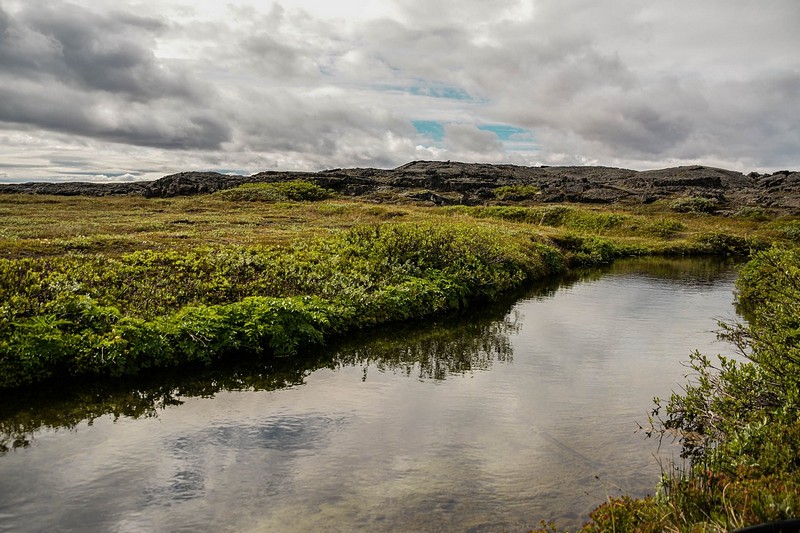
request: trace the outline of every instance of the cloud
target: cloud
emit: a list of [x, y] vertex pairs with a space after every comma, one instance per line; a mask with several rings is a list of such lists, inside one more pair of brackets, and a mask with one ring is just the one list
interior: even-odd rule
[[[70, 167], [73, 171], [104, 175], [221, 168], [256, 172], [267, 168], [310, 169], [338, 166], [395, 166], [419, 157], [521, 163], [596, 163], [641, 168], [699, 162], [750, 170], [780, 169], [800, 165], [800, 67], [795, 56], [800, 44], [794, 21], [800, 20], [800, 5], [794, 0], [772, 0], [765, 4], [711, 0], [700, 4], [686, 0], [656, 4], [625, 0], [560, 2], [555, 0], [444, 1], [399, 0], [376, 3], [352, 0], [317, 9], [311, 0], [277, 0], [269, 4], [252, 0], [141, 3], [119, 0], [52, 0], [44, 4], [9, 0], [0, 6], [0, 130], [16, 141], [37, 137], [38, 164], [18, 157], [21, 166], [4, 170], [11, 176], [47, 175], [47, 148], [86, 153], [87, 168]], [[419, 124], [441, 124], [441, 135], [421, 135]], [[516, 142], [496, 135], [504, 131], [522, 131]], [[120, 164], [127, 154], [134, 158], [129, 165]]]
[[13, 17], [0, 9], [0, 121], [135, 145], [156, 146], [166, 149], [218, 147], [230, 137], [230, 128], [207, 108], [209, 94], [188, 73], [158, 62], [150, 48], [156, 35], [164, 30], [165, 24], [153, 18], [141, 17], [122, 12], [99, 14], [75, 5], [54, 3], [46, 6], [26, 6]]
[[461, 124], [448, 124], [444, 126], [444, 141], [449, 151], [457, 153], [464, 152], [472, 152], [480, 154], [495, 153], [502, 151], [502, 146], [496, 134], [492, 132], [483, 130], [473, 125]]
[[44, 81], [53, 81], [83, 90], [107, 92], [124, 95], [136, 101], [146, 101], [166, 96], [192, 97], [194, 92], [186, 74], [157, 63], [152, 51], [155, 36], [165, 30], [166, 24], [154, 18], [140, 17], [124, 12], [99, 14], [75, 5], [55, 3], [43, 5], [27, 6], [12, 19], [6, 12], [0, 18], [5, 19], [0, 56], [0, 64], [23, 78]]
[[169, 101], [146, 105], [133, 101], [127, 101], [108, 94], [88, 94], [68, 87], [50, 88], [27, 82], [18, 82], [0, 87], [0, 120], [62, 132], [123, 143], [167, 149], [198, 148], [217, 148], [230, 137], [230, 129], [226, 122], [210, 113], [200, 110], [193, 112], [177, 109]]

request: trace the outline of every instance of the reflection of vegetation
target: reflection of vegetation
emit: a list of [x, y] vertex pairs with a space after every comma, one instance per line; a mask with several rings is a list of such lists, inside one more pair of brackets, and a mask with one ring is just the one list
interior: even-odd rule
[[509, 294], [493, 304], [445, 316], [429, 323], [406, 323], [363, 332], [351, 338], [341, 339], [325, 350], [306, 350], [302, 357], [263, 358], [258, 360], [242, 357], [233, 362], [167, 372], [151, 373], [138, 379], [96, 380], [77, 381], [60, 388], [52, 384], [43, 388], [19, 389], [0, 393], [0, 452], [30, 445], [35, 432], [48, 428], [71, 428], [103, 416], [138, 418], [158, 416], [160, 410], [182, 403], [182, 399], [195, 396], [210, 397], [221, 391], [274, 390], [302, 384], [308, 375], [317, 369], [363, 366], [366, 374], [370, 366], [380, 371], [391, 371], [425, 380], [441, 380], [453, 375], [490, 369], [494, 362], [512, 363], [513, 353], [509, 338], [520, 327], [519, 318], [512, 310], [518, 298], [550, 298], [561, 287], [567, 287], [578, 282], [597, 279], [605, 274], [633, 271], [650, 272], [650, 267], [678, 278], [680, 270], [711, 275], [715, 262], [653, 259], [635, 259], [597, 270], [575, 270], [561, 277], [540, 280], [522, 292]]
[[689, 258], [649, 257], [645, 258], [632, 258], [616, 262], [607, 269], [617, 274], [643, 274], [649, 277], [667, 280], [672, 283], [680, 283], [685, 281], [694, 285], [716, 281], [722, 276], [728, 276], [728, 268], [736, 263], [736, 259], [715, 257]]
[[241, 360], [231, 365], [196, 368], [192, 371], [161, 373], [133, 381], [124, 380], [72, 382], [67, 388], [21, 389], [0, 394], [0, 452], [30, 445], [34, 433], [45, 428], [73, 428], [84, 421], [89, 423], [102, 416], [138, 418], [158, 416], [159, 410], [182, 403], [182, 398], [196, 396], [208, 397], [225, 390], [273, 390], [302, 384], [306, 376], [317, 369], [364, 365], [373, 365], [381, 371], [396, 370], [409, 376], [417, 369], [419, 378], [441, 380], [451, 374], [488, 369], [495, 360], [510, 362], [513, 357], [508, 336], [517, 326], [513, 315], [508, 315], [511, 300], [507, 299], [469, 317], [455, 315], [425, 326], [411, 324], [364, 334], [353, 340], [342, 341], [326, 350], [305, 353], [302, 357], [271, 358], [259, 361]]
[[224, 368], [200, 368], [189, 371], [176, 372], [141, 378], [134, 382], [122, 380], [75, 382], [64, 388], [55, 387], [19, 390], [0, 394], [0, 454], [15, 448], [28, 447], [35, 433], [46, 428], [62, 428], [71, 429], [84, 422], [90, 423], [97, 418], [110, 415], [116, 419], [123, 417], [138, 419], [158, 416], [159, 411], [182, 403], [181, 398], [197, 396], [209, 397], [223, 390], [274, 390], [301, 383], [306, 374], [314, 369], [330, 365], [329, 361], [309, 359], [304, 362], [309, 367], [300, 367], [297, 359], [283, 358], [258, 366], [241, 363]]
[[369, 342], [363, 343], [357, 341], [343, 346], [337, 362], [341, 365], [362, 365], [366, 367], [373, 364], [379, 371], [397, 371], [410, 376], [414, 373], [421, 379], [441, 380], [452, 374], [458, 374], [476, 370], [488, 370], [494, 361], [513, 362], [513, 352], [508, 336], [518, 328], [516, 316], [511, 314], [500, 320], [476, 320], [472, 318], [456, 321], [450, 320], [419, 329], [403, 328], [399, 331], [379, 331]]

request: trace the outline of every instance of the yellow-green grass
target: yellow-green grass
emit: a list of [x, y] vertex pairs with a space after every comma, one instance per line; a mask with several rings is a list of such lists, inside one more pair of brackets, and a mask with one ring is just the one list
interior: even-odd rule
[[[145, 249], [187, 249], [195, 246], [254, 245], [282, 245], [323, 237], [357, 225], [400, 221], [413, 222], [449, 223], [457, 220], [474, 224], [500, 226], [547, 238], [580, 237], [600, 237], [617, 245], [647, 253], [701, 253], [706, 250], [697, 243], [715, 235], [733, 236], [755, 244], [773, 242], [785, 237], [780, 224], [791, 224], [791, 218], [764, 222], [744, 217], [676, 214], [663, 205], [629, 208], [582, 206], [506, 207], [433, 207], [413, 205], [382, 205], [350, 199], [338, 199], [315, 202], [269, 203], [225, 200], [220, 194], [164, 199], [147, 199], [136, 196], [95, 198], [21, 195], [0, 196], [0, 258], [59, 255], [72, 251], [113, 254]], [[547, 210], [561, 210], [568, 213], [563, 223], [551, 224], [540, 215]], [[511, 210], [511, 216], [503, 216], [503, 209]]]
[[10, 195], [0, 198], [0, 257], [11, 258], [24, 256], [59, 255], [71, 250], [87, 252], [118, 253], [142, 249], [189, 248], [198, 245], [267, 245], [284, 244], [320, 236], [359, 224], [376, 222], [409, 215], [406, 209], [337, 201], [314, 203], [268, 203], [227, 201], [213, 195], [171, 199], [146, 199], [139, 197], [113, 197], [101, 198], [79, 197], [25, 196]]

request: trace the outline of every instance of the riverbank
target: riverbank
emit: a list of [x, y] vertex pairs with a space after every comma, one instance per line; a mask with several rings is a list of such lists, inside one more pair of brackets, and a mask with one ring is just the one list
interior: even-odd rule
[[[588, 269], [576, 269], [488, 303], [442, 316], [366, 330], [303, 351], [296, 357], [227, 361], [206, 368], [201, 365], [124, 380], [99, 379], [0, 393], [0, 492], [6, 494], [1, 510], [10, 524], [42, 529], [65, 515], [80, 515], [85, 530], [97, 521], [140, 529], [176, 528], [258, 530], [449, 530], [524, 531], [545, 517], [578, 529], [606, 495], [651, 493], [660, 473], [652, 455], [658, 444], [632, 433], [654, 394], [666, 395], [685, 372], [680, 362], [693, 348], [714, 349], [713, 317], [730, 313], [735, 259], [640, 257]], [[82, 473], [62, 476], [39, 492], [24, 489], [54, 477], [52, 471]], [[53, 509], [52, 494], [68, 494], [69, 502]], [[157, 502], [145, 496], [156, 491], [162, 496]], [[83, 475], [82, 464], [91, 467], [92, 477]], [[2, 455], [3, 436], [10, 450]]]
[[[755, 525], [795, 519], [800, 515], [800, 380], [800, 341], [797, 334], [800, 316], [800, 251], [796, 246], [778, 246], [757, 253], [742, 271], [737, 283], [737, 305], [747, 318], [747, 323], [722, 323], [722, 338], [731, 343], [742, 356], [740, 360], [695, 353], [690, 360], [691, 374], [682, 391], [662, 400], [657, 398], [647, 433], [656, 438], [678, 440], [682, 447], [683, 466], [665, 465], [660, 483], [653, 496], [637, 499], [627, 497], [611, 498], [591, 513], [589, 522], [580, 530], [585, 533], [611, 531], [662, 532], [723, 532]], [[554, 523], [537, 531], [558, 532]], [[795, 531], [796, 523], [785, 529]]]
[[[35, 195], [6, 195], [0, 209], [0, 386], [7, 389], [78, 376], [97, 379], [220, 361], [232, 355], [264, 358], [289, 357], [306, 347], [375, 325], [428, 317], [493, 299], [525, 284], [575, 267], [604, 264], [621, 257], [649, 255], [746, 255], [777, 242], [787, 244], [798, 241], [800, 225], [795, 218], [770, 209], [752, 208], [722, 214], [700, 196], [636, 206], [543, 205], [524, 197], [537, 190], [510, 187], [485, 205], [446, 205], [406, 203], [369, 203], [333, 194], [308, 181], [279, 184], [255, 184], [199, 196], [156, 199], [128, 196], [102, 198]], [[643, 516], [664, 510], [650, 501], [620, 499], [598, 509], [592, 519], [601, 528], [622, 519], [617, 509], [643, 528]], [[685, 476], [676, 476], [674, 486], [683, 487]], [[705, 497], [698, 492], [685, 500]]]
[[790, 219], [760, 220], [759, 216], [720, 217], [699, 213], [677, 213], [655, 205], [644, 211], [579, 207], [574, 205], [516, 205], [428, 207], [377, 205], [343, 199], [308, 182], [251, 185], [198, 197], [169, 199], [5, 196], [0, 244], [0, 293], [4, 302], [0, 319], [0, 386], [8, 388], [77, 375], [118, 376], [200, 362], [208, 363], [245, 350], [256, 356], [284, 356], [296, 353], [298, 349], [353, 330], [391, 322], [425, 317], [492, 299], [527, 282], [559, 273], [572, 266], [588, 266], [631, 255], [744, 254], [788, 233], [795, 227]]

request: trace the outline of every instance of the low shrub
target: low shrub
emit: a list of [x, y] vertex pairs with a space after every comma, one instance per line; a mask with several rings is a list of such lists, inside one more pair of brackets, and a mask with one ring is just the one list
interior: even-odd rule
[[473, 211], [473, 216], [480, 218], [489, 218], [512, 221], [513, 222], [522, 222], [533, 223], [535, 219], [535, 210], [526, 207], [512, 206], [487, 206]]
[[275, 356], [293, 355], [302, 347], [348, 330], [455, 310], [477, 300], [492, 299], [530, 279], [553, 274], [564, 267], [563, 256], [551, 246], [490, 228], [453, 224], [393, 224], [363, 225], [329, 238], [288, 248], [244, 247], [201, 248], [190, 251], [140, 251], [113, 258], [75, 254], [54, 258], [0, 260], [0, 387], [10, 387], [65, 375], [132, 375], [144, 369], [170, 367], [190, 363], [209, 363], [238, 351]]
[[589, 522], [581, 529], [582, 533], [630, 532], [644, 533], [662, 533], [665, 529], [663, 511], [653, 497], [648, 497], [640, 499], [634, 499], [626, 496], [612, 498], [595, 509], [589, 514]]
[[663, 218], [646, 223], [642, 229], [643, 233], [662, 238], [667, 238], [687, 229], [685, 224], [676, 220]]
[[509, 186], [502, 186], [494, 189], [493, 193], [496, 199], [507, 201], [519, 201], [532, 199], [541, 194], [540, 189], [534, 185], [511, 185]]
[[800, 242], [800, 220], [792, 220], [787, 222], [773, 223], [775, 228], [783, 238], [796, 243]]
[[754, 248], [758, 248], [761, 245], [756, 241], [737, 235], [733, 235], [715, 231], [701, 234], [696, 238], [696, 248], [697, 252], [711, 255], [744, 256], [748, 255]]
[[609, 263], [618, 258], [639, 255], [639, 250], [634, 247], [623, 247], [607, 239], [595, 236], [581, 236], [574, 233], [568, 233], [552, 237], [553, 242], [564, 251], [567, 262], [570, 266], [591, 266]]
[[705, 213], [709, 214], [715, 212], [717, 203], [716, 200], [703, 197], [693, 196], [691, 197], [684, 197], [675, 199], [669, 204], [671, 209], [674, 211], [684, 213]]
[[219, 191], [215, 195], [228, 201], [249, 201], [272, 202], [299, 201], [318, 201], [328, 199], [334, 196], [333, 191], [325, 189], [314, 183], [303, 180], [293, 180], [292, 181], [261, 183], [247, 183], [235, 188]]
[[765, 210], [761, 208], [755, 207], [741, 207], [735, 214], [735, 216], [746, 219], [760, 222], [768, 220], [773, 216]]
[[611, 213], [571, 210], [565, 213], [563, 225], [573, 230], [591, 233], [601, 233], [622, 226], [629, 217], [615, 213]]
[[[665, 476], [655, 501], [660, 512], [653, 523], [659, 528], [678, 531], [722, 531], [800, 516], [800, 349], [800, 272], [797, 249], [774, 248], [756, 253], [743, 270], [737, 283], [739, 307], [745, 312], [748, 323], [722, 324], [721, 338], [731, 341], [746, 361], [718, 357], [716, 362], [696, 352], [691, 359], [691, 381], [665, 403], [657, 399], [649, 434], [676, 435], [682, 444], [682, 455], [691, 460], [688, 467]], [[593, 515], [599, 531], [610, 523], [602, 513]], [[651, 522], [625, 530], [650, 530]]]

